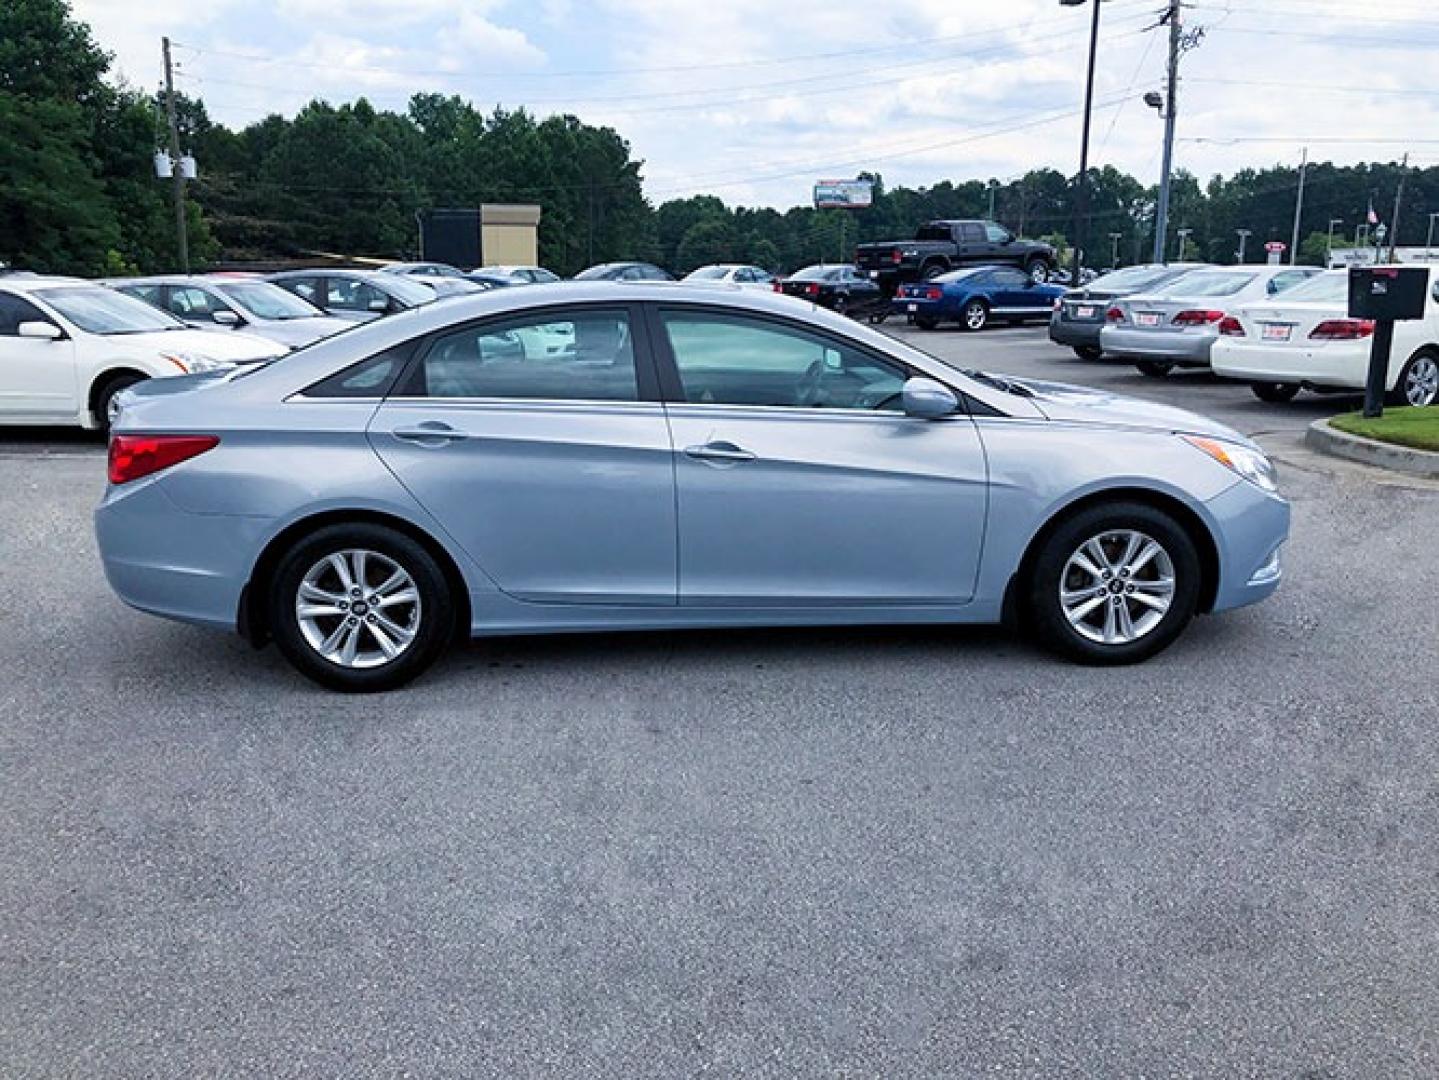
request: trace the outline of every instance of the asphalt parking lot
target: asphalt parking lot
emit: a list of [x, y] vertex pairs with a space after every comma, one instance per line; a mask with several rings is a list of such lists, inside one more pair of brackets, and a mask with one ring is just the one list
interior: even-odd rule
[[995, 629], [662, 634], [491, 641], [464, 647], [409, 691], [361, 700], [330, 695], [299, 679], [272, 650], [133, 613], [112, 598], [98, 565], [88, 517], [103, 485], [103, 447], [78, 435], [0, 432], [0, 1073], [6, 1076], [1225, 1076], [1320, 1078], [1434, 1075], [1439, 1069], [1439, 854], [1438, 489], [1304, 452], [1302, 428], [1343, 403], [1310, 397], [1277, 407], [1202, 375], [1147, 380], [1128, 368], [1081, 363], [1031, 328], [913, 335], [956, 364], [1082, 383], [1190, 406], [1256, 435], [1276, 456], [1296, 513], [1284, 587], [1268, 604], [1197, 622], [1175, 648], [1141, 668], [1093, 671], [1057, 662]]

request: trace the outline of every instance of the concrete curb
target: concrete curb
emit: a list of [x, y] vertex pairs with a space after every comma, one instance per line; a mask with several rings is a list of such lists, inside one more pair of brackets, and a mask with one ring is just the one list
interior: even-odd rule
[[1305, 441], [1310, 448], [1319, 452], [1368, 465], [1426, 478], [1439, 479], [1439, 453], [1389, 444], [1343, 432], [1330, 426], [1328, 420], [1321, 419], [1313, 422], [1307, 429]]

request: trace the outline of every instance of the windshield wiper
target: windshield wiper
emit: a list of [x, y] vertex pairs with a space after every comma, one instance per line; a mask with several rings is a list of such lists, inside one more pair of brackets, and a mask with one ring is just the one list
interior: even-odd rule
[[991, 374], [973, 369], [961, 369], [961, 373], [982, 384], [1001, 391], [1025, 398], [1033, 398], [1037, 396], [1029, 388], [1022, 385]]

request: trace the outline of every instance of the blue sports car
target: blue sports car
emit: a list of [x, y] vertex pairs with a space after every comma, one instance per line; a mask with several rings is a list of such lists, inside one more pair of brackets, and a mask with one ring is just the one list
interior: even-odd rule
[[896, 293], [892, 303], [894, 312], [906, 315], [922, 329], [934, 329], [943, 320], [957, 320], [965, 330], [980, 331], [994, 318], [1016, 323], [1029, 319], [1048, 319], [1058, 298], [1067, 291], [1064, 287], [1036, 283], [1025, 273], [1015, 268], [998, 266], [981, 266], [956, 270], [928, 280], [902, 286]]
[[791, 625], [997, 622], [1012, 615], [1056, 651], [1092, 664], [1142, 661], [1175, 640], [1194, 615], [1258, 602], [1276, 589], [1290, 514], [1263, 451], [1240, 434], [1192, 413], [1087, 390], [958, 370], [892, 337], [788, 296], [669, 283], [580, 282], [478, 292], [374, 321], [257, 368], [142, 381], [123, 394], [110, 445], [109, 484], [95, 521], [108, 580], [124, 601], [147, 612], [273, 641], [302, 672], [325, 685], [351, 691], [393, 688], [423, 671], [456, 635]]

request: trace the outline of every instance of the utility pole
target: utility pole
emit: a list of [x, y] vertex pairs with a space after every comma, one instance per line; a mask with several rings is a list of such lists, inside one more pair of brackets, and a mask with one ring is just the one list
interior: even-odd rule
[[1391, 218], [1389, 239], [1390, 243], [1388, 261], [1393, 264], [1396, 260], [1399, 220], [1405, 183], [1407, 178], [1408, 151], [1403, 156], [1400, 175], [1397, 187], [1393, 213]]
[[1330, 219], [1328, 226], [1326, 246], [1325, 268], [1328, 269], [1332, 260], [1332, 254], [1335, 226], [1343, 223], [1343, 219]]
[[162, 37], [162, 48], [166, 94], [166, 113], [169, 137], [169, 146], [172, 165], [174, 209], [177, 243], [181, 272], [187, 274], [190, 270], [185, 206], [184, 177], [180, 162], [181, 155], [175, 101], [170, 38]]
[[1439, 212], [1431, 212], [1428, 216], [1428, 232], [1426, 242], [1426, 254], [1433, 254], [1428, 249], [1432, 249], [1435, 227], [1435, 222], [1439, 217]]
[[988, 185], [988, 221], [995, 221], [995, 193], [999, 183], [995, 180], [991, 179]]
[[1182, 8], [1181, 0], [1170, 0], [1165, 19], [1168, 23], [1169, 43], [1163, 160], [1160, 191], [1155, 224], [1154, 263], [1165, 263], [1166, 239], [1169, 211], [1171, 178], [1177, 109], [1178, 72], [1182, 40], [1181, 16]]
[[[1097, 44], [1100, 22], [1101, 0], [1091, 0], [1092, 13], [1082, 128], [1080, 163], [1074, 210], [1071, 285], [1079, 287], [1083, 260], [1083, 245], [1088, 235], [1088, 163]], [[1076, 6], [1084, 0], [1060, 0], [1061, 6]]]
[[1307, 146], [1302, 151], [1299, 173], [1298, 187], [1290, 249], [1290, 265], [1295, 265], [1299, 248], [1301, 219], [1304, 197], [1307, 168]]
[[1237, 233], [1239, 240], [1239, 246], [1237, 254], [1237, 260], [1239, 264], [1244, 264], [1245, 260], [1246, 246], [1248, 237], [1252, 235], [1252, 231], [1247, 229], [1238, 229]]

